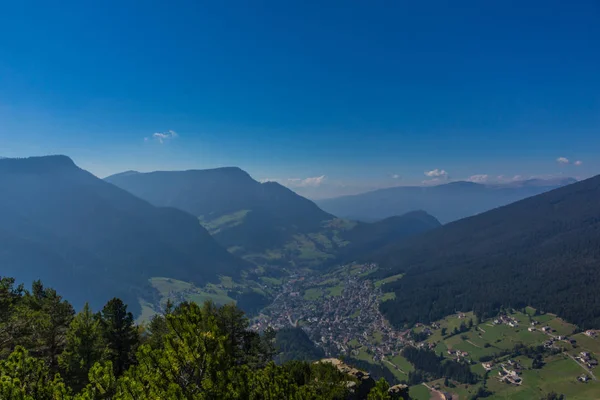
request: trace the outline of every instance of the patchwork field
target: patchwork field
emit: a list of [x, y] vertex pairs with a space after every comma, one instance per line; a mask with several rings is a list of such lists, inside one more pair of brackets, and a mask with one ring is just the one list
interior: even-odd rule
[[281, 280], [276, 278], [262, 277], [260, 279], [262, 283], [251, 281], [244, 281], [243, 284], [235, 282], [231, 277], [226, 276], [222, 276], [218, 284], [210, 283], [200, 288], [190, 283], [171, 278], [161, 277], [154, 277], [149, 280], [151, 284], [159, 293], [160, 299], [158, 304], [152, 304], [143, 300], [139, 300], [142, 307], [142, 314], [137, 318], [138, 323], [148, 322], [153, 316], [161, 311], [169, 300], [176, 304], [185, 301], [193, 302], [201, 304], [208, 300], [213, 302], [218, 305], [230, 304], [231, 303], [236, 304], [236, 300], [229, 295], [230, 292], [237, 293], [243, 291], [247, 292], [250, 291], [261, 295], [266, 296], [269, 291], [269, 287], [273, 287], [281, 285]]
[[[594, 380], [595, 369], [589, 370], [573, 359], [583, 351], [590, 352], [593, 359], [600, 356], [600, 339], [589, 337], [582, 333], [574, 334], [576, 327], [551, 314], [534, 316], [535, 309], [528, 308], [524, 312], [514, 312], [507, 315], [519, 325], [512, 327], [506, 323], [494, 324], [492, 320], [485, 321], [464, 332], [452, 334], [455, 328], [460, 329], [461, 324], [468, 325], [470, 320], [475, 318], [471, 313], [457, 314], [438, 321], [439, 329], [423, 326], [415, 327], [415, 332], [422, 332], [426, 329], [431, 329], [432, 333], [425, 342], [432, 343], [436, 354], [441, 354], [446, 358], [456, 357], [448, 354], [448, 350], [467, 352], [466, 359], [471, 360], [471, 371], [482, 377], [487, 374], [479, 359], [494, 359], [492, 370], [488, 372], [485, 389], [494, 393], [486, 398], [493, 399], [529, 400], [541, 398], [551, 392], [562, 394], [569, 400], [600, 399], [600, 381]], [[556, 349], [543, 354], [543, 366], [538, 369], [533, 369], [533, 358], [523, 355], [511, 358], [510, 354], [518, 343], [533, 348], [553, 338]], [[453, 393], [457, 399], [471, 399], [483, 385], [482, 379], [477, 385], [466, 385], [450, 381], [450, 387], [445, 387], [443, 378], [426, 383], [442, 392]], [[500, 365], [510, 360], [521, 365], [522, 371], [520, 375], [522, 382], [521, 386], [502, 382], [499, 378]], [[432, 392], [423, 385], [414, 385], [410, 387], [412, 399], [425, 400], [437, 398], [436, 392]], [[574, 346], [567, 341], [560, 341], [556, 339], [560, 335], [577, 340]], [[590, 379], [586, 384], [577, 380], [583, 375], [587, 375]], [[538, 322], [533, 332], [528, 331], [532, 321]], [[552, 331], [546, 334], [540, 330], [545, 326], [551, 327]], [[395, 364], [399, 364], [402, 360], [396, 360]]]
[[559, 354], [551, 359], [546, 360], [547, 364], [543, 368], [538, 370], [528, 369], [523, 371], [522, 375], [524, 383], [522, 386], [513, 386], [502, 383], [495, 379], [488, 379], [488, 388], [495, 393], [491, 398], [496, 399], [526, 400], [541, 398], [543, 395], [553, 391], [565, 395], [568, 400], [598, 399], [600, 395], [600, 384], [596, 381], [592, 381], [585, 383], [578, 382], [577, 377], [581, 375], [583, 370], [578, 364], [568, 357]]
[[382, 285], [396, 281], [400, 279], [405, 275], [403, 274], [397, 274], [375, 282], [375, 286], [378, 287], [382, 286]]
[[223, 230], [237, 226], [242, 224], [246, 216], [251, 210], [241, 210], [234, 213], [226, 215], [221, 216], [215, 219], [210, 219], [203, 217], [198, 218], [202, 224], [213, 236]]
[[200, 304], [207, 300], [211, 300], [219, 305], [231, 303], [235, 303], [235, 300], [231, 298], [227, 295], [227, 290], [224, 286], [234, 287], [230, 277], [224, 277], [226, 284], [214, 285], [216, 284], [209, 284], [202, 288], [198, 288], [189, 283], [173, 279], [157, 277], [150, 279], [151, 284], [160, 292], [162, 299], [160, 301], [165, 303], [169, 299], [174, 300], [195, 302]]

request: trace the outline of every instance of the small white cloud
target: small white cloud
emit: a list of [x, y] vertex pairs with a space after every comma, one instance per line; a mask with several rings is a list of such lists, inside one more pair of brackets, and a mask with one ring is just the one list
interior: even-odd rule
[[[175, 131], [171, 130], [164, 132], [158, 132], [153, 134], [151, 138], [162, 144], [166, 141], [174, 139], [178, 137], [179, 136]], [[151, 139], [147, 137], [143, 140], [148, 141]]]
[[488, 181], [489, 176], [486, 174], [475, 174], [477, 175], [473, 175], [468, 178], [467, 181], [471, 182], [480, 183], [484, 183]]
[[582, 161], [578, 160], [574, 162], [574, 165], [576, 166], [580, 166], [584, 163]]
[[565, 157], [560, 157], [555, 160], [560, 164], [569, 164], [569, 160]]
[[399, 179], [402, 177], [398, 174], [394, 174], [390, 176], [394, 179]]
[[429, 177], [447, 177], [448, 175], [448, 174], [445, 170], [441, 169], [436, 169], [429, 171], [425, 171], [424, 174]]
[[304, 187], [314, 187], [319, 186], [323, 183], [327, 176], [323, 175], [322, 176], [305, 178], [305, 179], [299, 181], [299, 186]]

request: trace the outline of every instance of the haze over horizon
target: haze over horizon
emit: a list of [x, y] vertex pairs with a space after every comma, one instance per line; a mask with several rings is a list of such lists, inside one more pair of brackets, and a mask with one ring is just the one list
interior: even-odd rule
[[532, 178], [588, 177], [600, 172], [600, 162], [593, 154], [600, 144], [600, 56], [598, 48], [600, 6], [591, 0], [572, 3], [533, 1], [526, 5], [465, 3], [462, 8], [445, 4], [352, 4], [333, 2], [329, 6], [270, 2], [232, 7], [228, 4], [186, 2], [175, 8], [158, 4], [105, 2], [94, 7], [71, 1], [59, 8], [40, 2], [33, 7], [23, 1], [5, 5], [0, 22], [0, 155], [10, 157], [64, 153], [100, 178], [126, 170], [151, 171], [239, 166], [260, 181], [275, 180], [310, 198], [318, 199], [400, 185], [428, 185], [460, 180], [499, 182]]

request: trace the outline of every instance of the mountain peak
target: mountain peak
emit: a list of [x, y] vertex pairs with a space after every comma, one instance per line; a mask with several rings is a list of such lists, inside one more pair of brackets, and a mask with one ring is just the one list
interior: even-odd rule
[[77, 169], [77, 167], [71, 158], [63, 155], [51, 155], [47, 156], [22, 158], [6, 158], [0, 159], [0, 172], [23, 173], [44, 173], [55, 172], [61, 170]]
[[445, 184], [445, 186], [460, 187], [474, 187], [483, 186], [479, 183], [468, 181], [453, 181], [455, 182], [450, 182]]
[[207, 174], [218, 174], [226, 178], [241, 179], [245, 179], [254, 180], [249, 173], [242, 169], [238, 167], [232, 166], [222, 167], [204, 170], [195, 170]]

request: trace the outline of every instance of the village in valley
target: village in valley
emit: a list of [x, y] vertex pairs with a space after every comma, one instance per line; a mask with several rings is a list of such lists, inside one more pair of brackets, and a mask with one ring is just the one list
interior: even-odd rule
[[517, 398], [539, 398], [540, 391], [563, 393], [570, 399], [585, 398], [586, 394], [600, 390], [600, 385], [594, 372], [598, 364], [596, 354], [600, 355], [600, 341], [596, 330], [581, 331], [552, 314], [539, 312], [529, 307], [521, 310], [506, 310], [493, 319], [479, 322], [472, 312], [460, 312], [430, 324], [418, 324], [411, 329], [397, 330], [390, 326], [379, 310], [379, 303], [394, 295], [385, 291], [385, 283], [402, 278], [400, 274], [381, 282], [368, 278], [377, 268], [373, 264], [344, 266], [322, 275], [300, 274], [292, 275], [280, 285], [274, 301], [253, 319], [253, 329], [262, 330], [269, 326], [277, 329], [289, 326], [301, 327], [316, 345], [324, 350], [328, 357], [346, 357], [389, 369], [398, 382], [407, 382], [415, 367], [401, 354], [407, 346], [429, 350], [450, 360], [466, 365], [481, 378], [478, 384], [463, 384], [442, 379], [435, 379], [411, 386], [411, 396], [415, 399], [443, 398], [468, 399], [483, 391], [496, 398], [507, 398], [513, 395], [522, 396]]
[[369, 264], [342, 268], [325, 275], [307, 276], [293, 275], [282, 286], [274, 301], [254, 320], [253, 329], [261, 330], [268, 326], [278, 329], [287, 326], [301, 326], [318, 346], [324, 349], [328, 356], [350, 355], [357, 356], [369, 353], [369, 362], [379, 362], [387, 355], [399, 353], [406, 343], [409, 331], [401, 332], [395, 331], [385, 319], [379, 310], [379, 303], [383, 295], [380, 285], [364, 278], [377, 267]]

